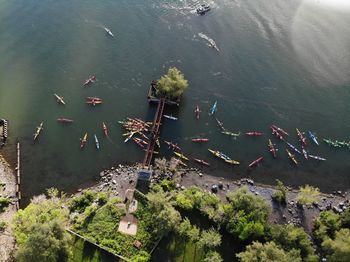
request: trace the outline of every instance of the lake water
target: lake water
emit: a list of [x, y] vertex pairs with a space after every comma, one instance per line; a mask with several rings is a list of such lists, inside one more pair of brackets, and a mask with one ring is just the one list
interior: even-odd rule
[[[200, 1], [155, 1], [135, 0], [77, 1], [0, 0], [0, 117], [10, 119], [10, 139], [7, 147], [1, 151], [13, 160], [15, 143], [18, 138], [22, 146], [22, 189], [24, 198], [43, 192], [46, 188], [54, 186], [67, 191], [73, 190], [96, 179], [101, 170], [118, 164], [142, 161], [144, 152], [131, 142], [123, 144], [122, 130], [117, 121], [129, 116], [152, 120], [155, 108], [148, 105], [146, 98], [150, 80], [159, 78], [171, 66], [176, 66], [184, 73], [190, 84], [178, 110], [167, 108], [167, 112], [179, 117], [178, 121], [164, 120], [160, 138], [178, 142], [186, 156], [207, 159], [212, 165], [203, 170], [214, 175], [236, 178], [248, 176], [261, 183], [274, 183], [277, 178], [292, 186], [311, 184], [319, 187], [324, 191], [350, 188], [350, 151], [346, 149], [332, 149], [322, 142], [319, 148], [308, 141], [308, 152], [328, 158], [326, 162], [307, 161], [298, 156], [299, 166], [295, 168], [287, 157], [284, 144], [272, 138], [279, 150], [277, 159], [272, 159], [267, 149], [267, 141], [271, 136], [269, 126], [275, 124], [290, 132], [289, 142], [299, 145], [295, 130], [296, 126], [302, 131], [313, 130], [321, 138], [350, 140], [350, 7], [346, 1], [308, 0], [220, 0], [210, 3], [213, 9], [202, 17], [194, 12]], [[214, 117], [208, 116], [209, 108], [216, 99], [218, 103], [217, 118], [224, 122], [226, 128], [235, 132], [260, 131], [265, 133], [264, 137], [254, 138], [242, 136], [235, 140], [220, 133]], [[217, 149], [242, 162], [238, 167], [230, 166], [210, 155], [206, 148]], [[84, 103], [86, 96], [101, 96], [105, 104], [91, 108]], [[248, 164], [261, 155], [265, 157], [263, 165], [253, 170], [247, 170]], [[192, 138], [200, 135], [210, 138], [210, 143], [200, 145], [190, 142]], [[68, 127], [58, 124], [55, 119], [61, 116], [74, 119], [74, 123]], [[44, 129], [37, 142], [33, 144], [33, 132], [43, 120]], [[89, 141], [84, 151], [79, 149], [80, 139], [85, 132], [89, 132]], [[87, 88], [81, 84], [93, 73], [97, 76], [97, 82]], [[102, 120], [108, 125], [112, 142], [104, 138], [101, 126]], [[202, 34], [216, 42], [220, 53], [209, 47]], [[64, 97], [67, 105], [62, 107], [55, 102], [54, 92]], [[101, 151], [94, 150], [93, 133], [100, 137]], [[197, 122], [193, 110], [198, 103], [203, 113]], [[109, 27], [116, 36], [112, 39], [104, 31], [103, 26]], [[164, 144], [161, 154], [170, 158], [171, 153]]]

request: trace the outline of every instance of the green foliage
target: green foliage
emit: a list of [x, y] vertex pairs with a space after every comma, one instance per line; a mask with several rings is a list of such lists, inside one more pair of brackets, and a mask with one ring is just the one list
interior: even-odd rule
[[0, 232], [4, 231], [7, 225], [7, 223], [1, 219], [0, 220]]
[[13, 229], [16, 240], [19, 246], [25, 243], [28, 239], [29, 235], [33, 233], [32, 229], [33, 225], [38, 224], [44, 224], [53, 220], [59, 221], [56, 223], [64, 224], [68, 219], [68, 212], [64, 209], [61, 208], [62, 203], [60, 199], [55, 197], [47, 199], [43, 194], [32, 199], [31, 203], [23, 210], [19, 210], [14, 217], [13, 224]]
[[322, 211], [319, 216], [316, 220], [314, 224], [314, 235], [316, 239], [320, 242], [321, 242], [327, 238], [330, 237], [330, 238], [334, 238], [335, 234], [336, 231], [340, 229], [341, 225], [341, 223], [340, 216], [332, 211]]
[[182, 237], [189, 240], [194, 243], [198, 241], [200, 237], [200, 231], [198, 227], [191, 225], [191, 224], [188, 218], [185, 218], [180, 224], [177, 229], [177, 233]]
[[20, 245], [15, 255], [16, 259], [21, 262], [30, 262], [34, 261], [49, 262], [56, 262], [67, 261], [69, 254], [69, 236], [62, 225], [61, 221], [56, 219], [43, 223], [36, 223], [31, 226], [28, 230], [28, 237], [26, 241]]
[[276, 181], [277, 181], [276, 191], [272, 194], [272, 199], [281, 204], [286, 204], [287, 198], [287, 192], [288, 192], [287, 188], [281, 181], [277, 179]]
[[8, 197], [4, 197], [0, 196], [0, 213], [4, 211], [5, 209], [6, 208], [7, 208], [10, 203], [10, 199]]
[[350, 228], [350, 208], [348, 208], [341, 214], [340, 218], [341, 222], [343, 228]]
[[345, 229], [341, 229], [337, 232], [336, 232], [334, 240], [329, 238], [325, 240], [322, 244], [322, 246], [328, 255], [327, 256], [327, 261], [332, 262], [346, 262], [350, 261], [350, 230], [346, 228]]
[[174, 180], [164, 179], [158, 184], [162, 187], [163, 191], [168, 192], [175, 190], [176, 186], [175, 182]]
[[318, 201], [320, 193], [318, 188], [313, 187], [309, 185], [307, 185], [299, 187], [299, 192], [297, 196], [297, 203], [301, 205], [311, 206], [313, 203]]
[[105, 192], [99, 192], [98, 194], [97, 192], [97, 197], [98, 205], [101, 206], [102, 206], [107, 203], [107, 202], [109, 198], [109, 194]]
[[209, 251], [205, 256], [205, 257], [203, 261], [204, 262], [221, 262], [223, 261], [219, 253], [214, 251]]
[[223, 207], [225, 222], [227, 226], [228, 231], [232, 233], [237, 235], [241, 240], [253, 240], [263, 236], [267, 222], [268, 217], [271, 212], [271, 208], [269, 204], [260, 196], [256, 196], [250, 192], [248, 190], [245, 186], [236, 191], [228, 193], [227, 196], [230, 202]]
[[203, 231], [202, 230], [201, 236], [198, 243], [201, 248], [202, 246], [205, 250], [209, 250], [221, 245], [221, 237], [220, 233], [212, 228], [211, 229]]
[[302, 261], [297, 251], [295, 250], [288, 252], [285, 251], [279, 247], [273, 242], [269, 242], [262, 244], [259, 242], [252, 242], [254, 243], [246, 247], [246, 251], [242, 252], [237, 255], [241, 262], [300, 262]]
[[176, 195], [176, 205], [181, 208], [185, 210], [192, 210], [194, 206], [193, 205], [194, 203], [184, 194], [180, 193]]
[[160, 237], [160, 236], [165, 235], [169, 232], [176, 228], [176, 226], [180, 223], [181, 219], [180, 213], [174, 208], [172, 204], [171, 197], [167, 193], [162, 190], [155, 192], [153, 191], [148, 193], [147, 195], [149, 212], [151, 213], [151, 217], [150, 222], [153, 223], [153, 233]]
[[146, 262], [150, 261], [151, 257], [150, 254], [144, 251], [141, 251], [140, 253], [136, 255], [131, 258], [131, 261], [136, 262]]
[[307, 234], [302, 228], [294, 226], [290, 224], [288, 225], [276, 225], [271, 227], [271, 237], [273, 241], [287, 251], [296, 250], [300, 250], [300, 254], [303, 261], [316, 262], [320, 259], [315, 255], [315, 251], [312, 245], [312, 242]]
[[174, 67], [170, 68], [169, 67], [167, 74], [161, 77], [157, 82], [157, 90], [156, 95], [158, 96], [172, 99], [181, 96], [184, 91], [188, 86], [188, 82], [184, 77], [184, 76], [181, 72], [181, 71]]
[[79, 196], [75, 196], [70, 202], [69, 204], [69, 208], [71, 211], [75, 211], [80, 212], [78, 213], [84, 212], [85, 208], [91, 205], [93, 202], [97, 194], [96, 192], [88, 190], [88, 191], [83, 192], [83, 194]]

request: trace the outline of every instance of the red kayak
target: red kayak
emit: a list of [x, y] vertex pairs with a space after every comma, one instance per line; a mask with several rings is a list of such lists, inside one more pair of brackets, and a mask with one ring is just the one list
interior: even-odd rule
[[90, 104], [94, 106], [100, 104], [104, 103], [100, 100], [95, 101], [97, 100], [92, 100], [90, 101], [86, 101], [86, 104]]
[[207, 142], [210, 140], [207, 138], [196, 138], [192, 139], [192, 142]]
[[83, 148], [87, 142], [88, 135], [86, 132], [84, 136], [81, 140], [80, 147], [80, 149], [84, 149]]
[[287, 136], [289, 136], [289, 135], [286, 131], [281, 128], [276, 126], [277, 125], [272, 125], [272, 127], [283, 134]]
[[64, 118], [57, 118], [57, 121], [63, 123], [71, 123], [75, 121], [70, 119]]
[[93, 74], [90, 78], [86, 79], [83, 85], [86, 86], [92, 83], [96, 80], [96, 76], [94, 75]]
[[144, 146], [138, 139], [134, 138], [133, 139], [133, 140], [136, 144], [142, 148], [144, 148]]
[[270, 151], [275, 159], [277, 156], [277, 150], [274, 146], [274, 145], [269, 138], [268, 143], [269, 151]]
[[251, 132], [246, 132], [245, 135], [250, 136], [261, 136], [264, 134], [262, 132], [258, 132], [255, 131]]
[[260, 157], [258, 158], [249, 164], [249, 167], [253, 167], [257, 165], [261, 162], [262, 162], [264, 158], [262, 157]]
[[181, 151], [181, 148], [175, 144], [171, 142], [167, 141], [164, 140], [164, 142], [169, 146], [167, 147], [173, 149], [171, 150], [176, 150]]
[[105, 136], [108, 137], [108, 129], [105, 123], [103, 122], [102, 121], [102, 126]]
[[198, 105], [197, 104], [195, 111], [194, 111], [196, 115], [197, 121], [200, 117], [200, 114], [201, 112]]
[[210, 164], [209, 163], [205, 161], [200, 159], [194, 158], [194, 162], [195, 160], [198, 164], [199, 163], [203, 165], [210, 166]]
[[277, 129], [272, 126], [270, 127], [272, 131], [272, 134], [277, 135], [275, 136], [281, 140], [285, 141], [283, 137], [279, 132]]

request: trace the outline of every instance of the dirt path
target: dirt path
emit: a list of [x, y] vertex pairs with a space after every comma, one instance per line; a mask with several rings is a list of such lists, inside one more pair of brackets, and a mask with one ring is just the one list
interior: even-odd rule
[[9, 261], [11, 254], [14, 249], [15, 245], [15, 241], [12, 235], [10, 226], [12, 222], [13, 217], [17, 210], [16, 205], [16, 179], [14, 171], [10, 167], [10, 166], [0, 154], [0, 196], [9, 197], [12, 201], [10, 205], [6, 208], [4, 212], [0, 214], [0, 220], [5, 221], [7, 224], [6, 229], [2, 232], [0, 232], [0, 261]]

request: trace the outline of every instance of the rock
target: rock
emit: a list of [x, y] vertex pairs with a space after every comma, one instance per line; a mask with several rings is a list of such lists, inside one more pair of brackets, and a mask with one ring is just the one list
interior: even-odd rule
[[124, 166], [120, 164], [119, 163], [118, 167], [121, 168]]
[[179, 189], [181, 186], [178, 182], [176, 185], [176, 189]]
[[260, 193], [256, 191], [255, 194], [256, 195], [260, 195]]
[[338, 192], [337, 190], [337, 194], [341, 195], [342, 193], [343, 192], [339, 190]]
[[223, 183], [221, 182], [219, 182], [218, 187], [220, 187], [218, 188], [222, 190], [223, 188]]
[[199, 177], [203, 177], [203, 174], [201, 173], [199, 173]]
[[237, 185], [240, 186], [241, 186], [241, 182], [237, 182]]
[[111, 169], [112, 170], [116, 169], [112, 166]]
[[283, 213], [282, 218], [285, 219], [286, 219], [286, 217]]
[[205, 187], [208, 187], [208, 184], [205, 184]]
[[291, 208], [288, 208], [288, 212], [290, 213], [294, 213], [293, 212]]
[[217, 193], [218, 189], [218, 186], [214, 184], [213, 186], [212, 184], [211, 190], [213, 193]]
[[185, 186], [181, 186], [181, 190], [185, 190]]
[[229, 190], [230, 187], [229, 182], [228, 184], [227, 182], [226, 186]]
[[112, 180], [112, 184], [117, 184], [117, 181], [116, 180]]
[[344, 202], [340, 202], [339, 205], [339, 207], [342, 207], [340, 208], [344, 207]]
[[83, 190], [80, 188], [76, 191], [81, 192]]

